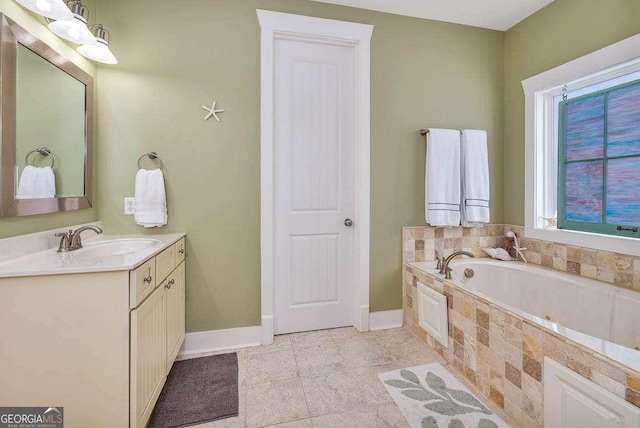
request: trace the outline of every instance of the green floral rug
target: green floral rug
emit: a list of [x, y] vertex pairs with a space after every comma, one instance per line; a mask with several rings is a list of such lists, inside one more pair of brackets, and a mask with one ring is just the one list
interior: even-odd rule
[[490, 410], [457, 379], [439, 363], [425, 365], [377, 374], [412, 428], [510, 428], [507, 424]]

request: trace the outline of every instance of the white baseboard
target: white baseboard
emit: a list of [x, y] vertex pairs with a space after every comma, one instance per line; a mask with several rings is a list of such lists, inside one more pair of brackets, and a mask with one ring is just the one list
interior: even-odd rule
[[185, 356], [203, 353], [215, 352], [257, 346], [261, 345], [262, 339], [262, 327], [260, 326], [238, 328], [198, 332], [186, 334], [185, 340], [181, 350], [178, 356]]
[[267, 316], [262, 316], [262, 338], [261, 345], [269, 345], [273, 343], [274, 339], [274, 318], [272, 314]]
[[355, 321], [354, 327], [361, 332], [369, 331], [370, 323], [369, 304], [363, 305], [365, 304], [359, 306], [359, 312]]
[[371, 312], [369, 316], [370, 318], [369, 327], [370, 325], [370, 330], [382, 330], [386, 329], [399, 328], [403, 326], [403, 312], [401, 308], [397, 310], [382, 311], [376, 312]]
[[[185, 356], [251, 347], [273, 343], [273, 316], [262, 318], [263, 326], [257, 326], [198, 332], [186, 334], [184, 343], [178, 356]], [[369, 330], [382, 330], [403, 327], [403, 317], [402, 310], [371, 312], [366, 323], [363, 319], [362, 324], [368, 324]]]

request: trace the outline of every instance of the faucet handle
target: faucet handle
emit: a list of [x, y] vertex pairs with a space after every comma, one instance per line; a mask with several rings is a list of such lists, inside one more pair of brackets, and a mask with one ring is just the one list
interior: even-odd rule
[[452, 279], [452, 268], [448, 267], [445, 270], [445, 279]]
[[66, 252], [70, 249], [72, 230], [67, 231], [69, 232], [64, 232], [56, 233], [55, 236], [61, 238], [58, 250], [57, 252]]
[[442, 267], [442, 263], [443, 259], [439, 258], [441, 257], [436, 256], [437, 264], [436, 269], [440, 270]]

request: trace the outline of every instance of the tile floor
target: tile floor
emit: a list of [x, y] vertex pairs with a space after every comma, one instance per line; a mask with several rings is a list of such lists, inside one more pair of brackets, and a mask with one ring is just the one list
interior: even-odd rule
[[396, 329], [361, 333], [351, 327], [277, 336], [273, 345], [238, 350], [240, 401], [240, 416], [197, 426], [197, 428], [251, 428], [270, 427], [293, 428], [346, 428], [409, 427], [403, 416], [377, 377], [377, 373], [434, 362], [445, 363], [406, 329]]

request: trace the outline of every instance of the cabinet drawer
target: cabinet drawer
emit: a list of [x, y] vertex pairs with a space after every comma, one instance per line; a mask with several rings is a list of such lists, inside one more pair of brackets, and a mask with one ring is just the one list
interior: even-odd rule
[[177, 265], [176, 260], [176, 245], [174, 244], [165, 250], [156, 257], [156, 275], [158, 284], [164, 280], [174, 269]]
[[130, 272], [130, 307], [134, 308], [148, 296], [155, 288], [157, 283], [156, 280], [156, 258], [153, 258], [148, 261], [134, 270]]
[[176, 265], [178, 265], [185, 259], [186, 249], [186, 245], [185, 238], [183, 237], [175, 244], [176, 248]]

